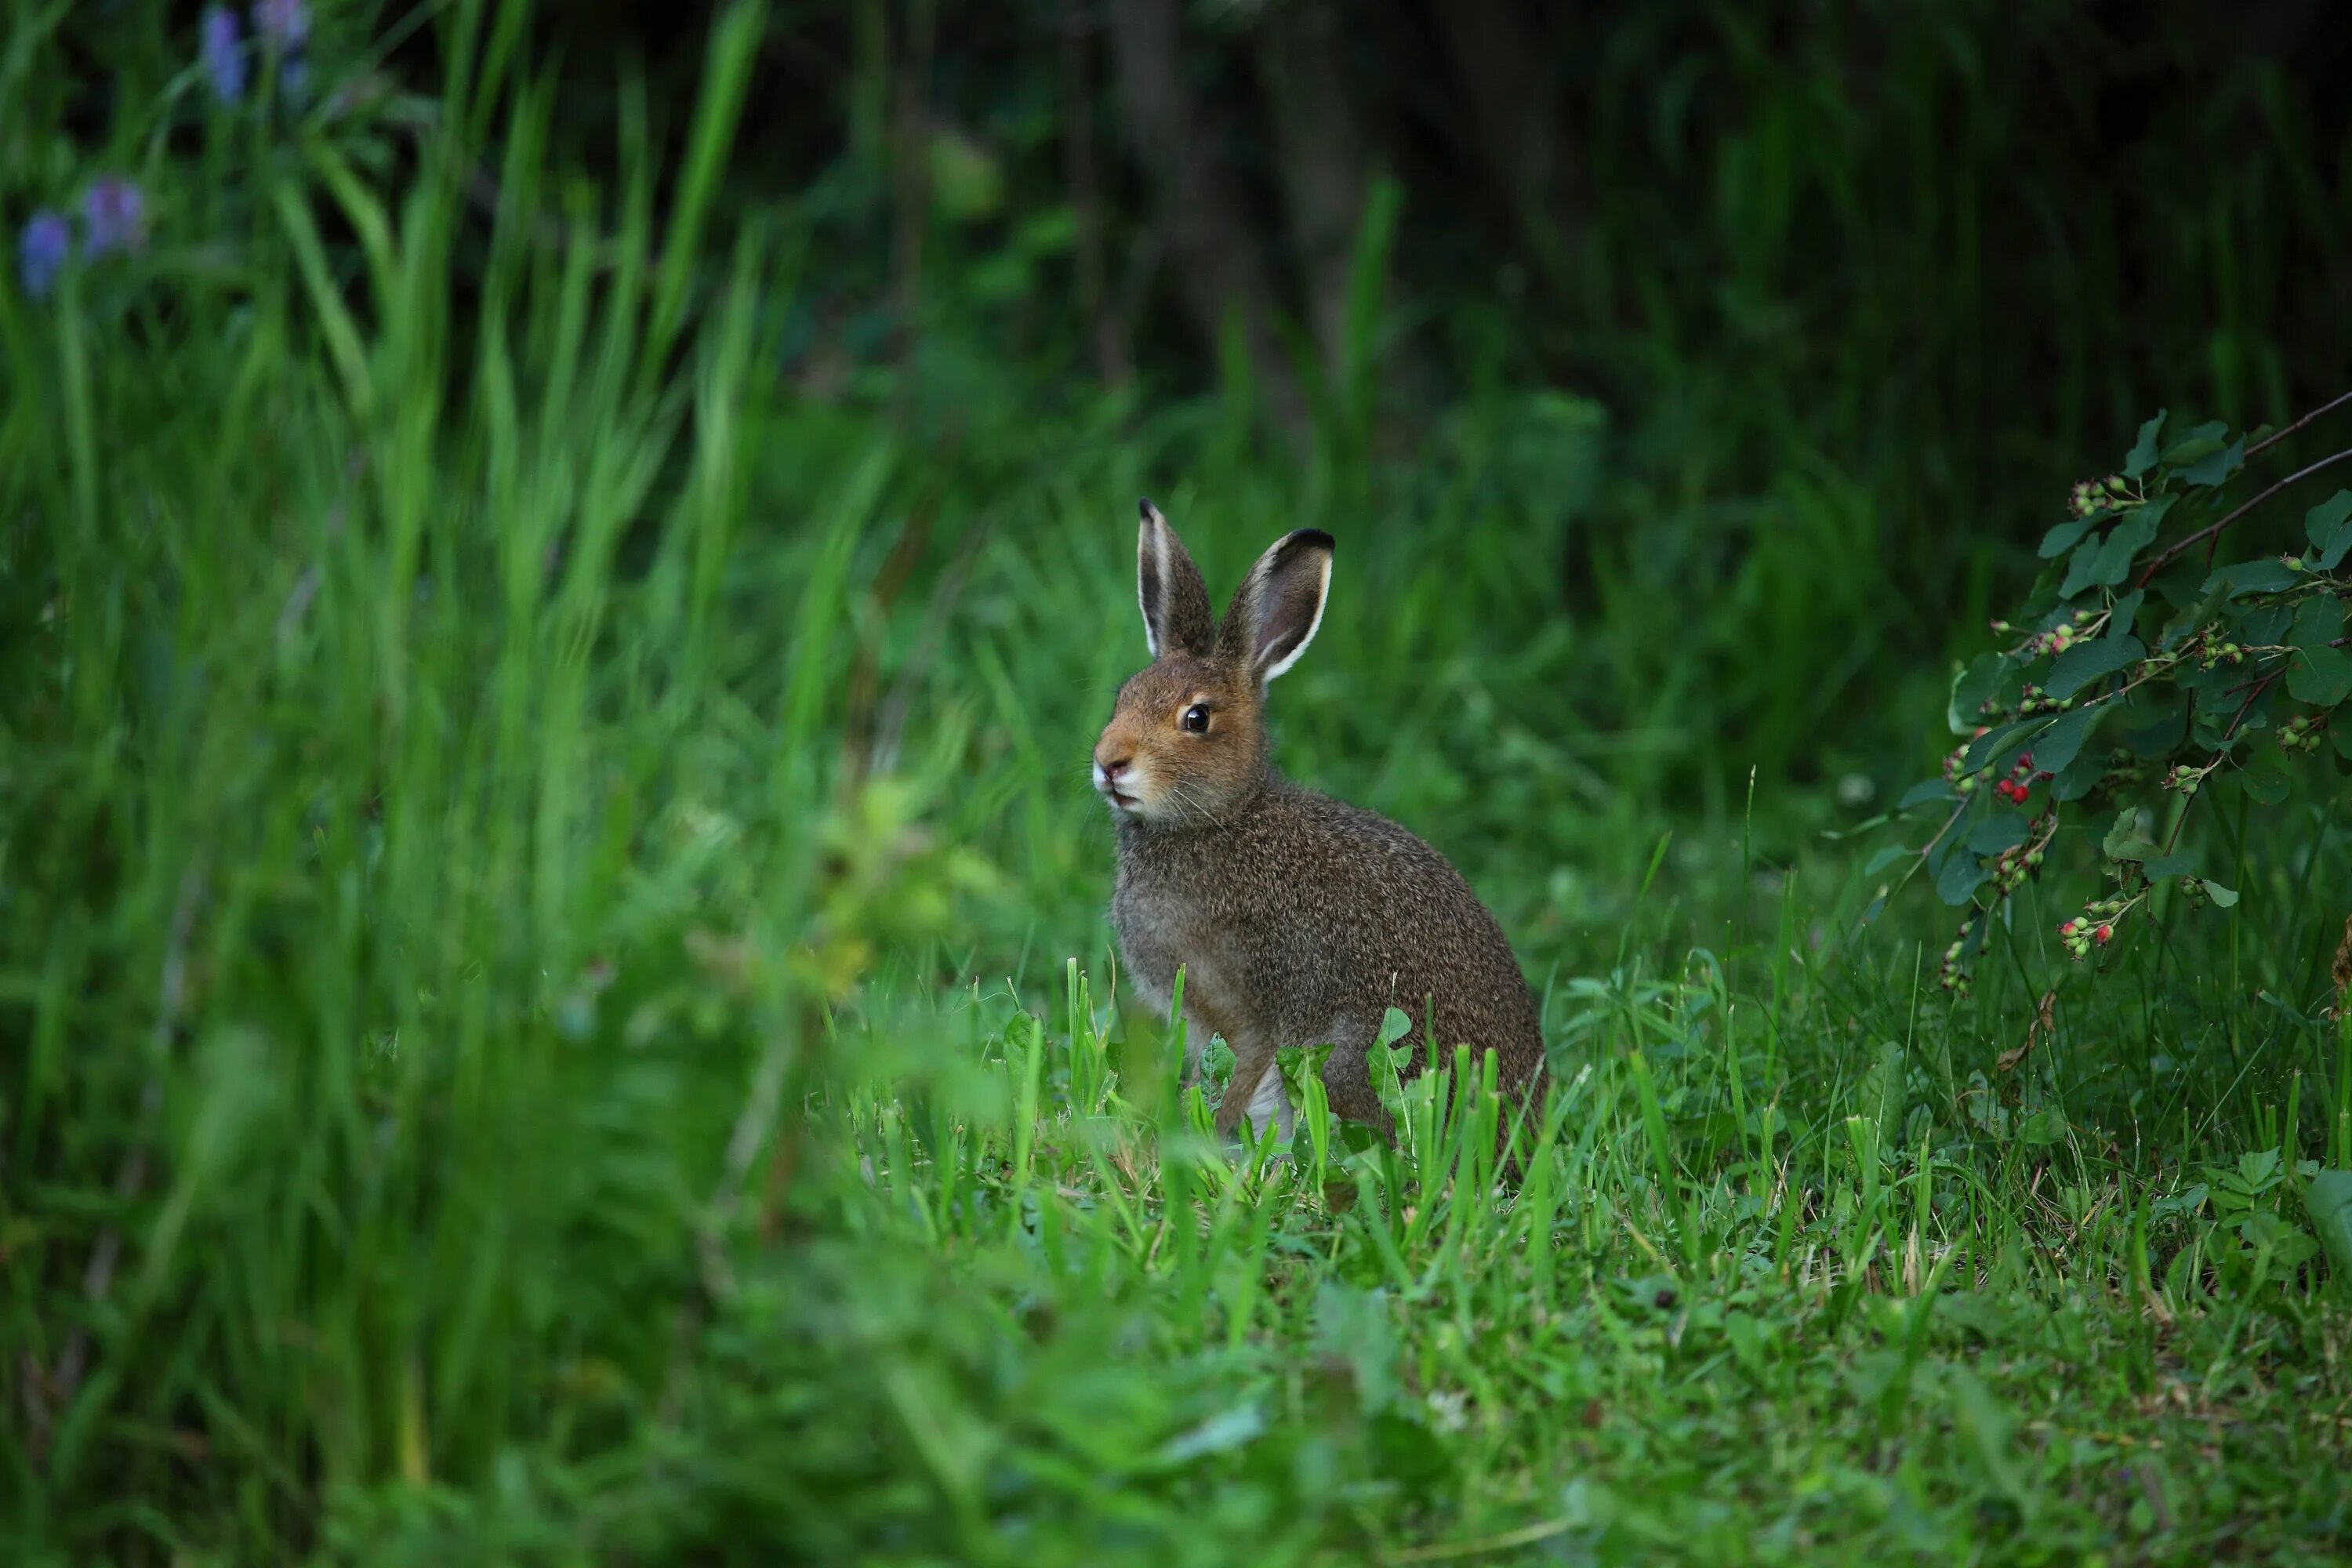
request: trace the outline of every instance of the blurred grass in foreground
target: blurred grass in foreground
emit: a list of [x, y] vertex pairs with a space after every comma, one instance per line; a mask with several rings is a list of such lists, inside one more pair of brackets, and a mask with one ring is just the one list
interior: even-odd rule
[[[447, 128], [509, 119], [499, 216], [472, 216], [454, 128], [393, 195], [308, 133], [241, 192], [254, 232], [232, 277], [178, 263], [0, 300], [13, 393], [0, 433], [7, 643], [0, 860], [0, 1237], [8, 1560], [1155, 1562], [2082, 1560], [2332, 1560], [2347, 1549], [2347, 1323], [2305, 1185], [2352, 1159], [2345, 1034], [2323, 1014], [2348, 853], [2337, 802], [2235, 816], [2250, 857], [2235, 913], [2131, 947], [2095, 982], [2024, 925], [1957, 1010], [1916, 987], [1939, 911], [1899, 903], [1875, 919], [1843, 827], [1924, 758], [1799, 792], [1717, 748], [1686, 606], [1602, 582], [1591, 614], [1564, 618], [1504, 450], [1570, 468], [1602, 437], [1571, 405], [1540, 399], [1465, 406], [1444, 449], [1411, 468], [1259, 457], [1228, 399], [1139, 420], [1040, 416], [1018, 445], [954, 460], [910, 447], [887, 417], [782, 400], [762, 372], [797, 266], [788, 234], [708, 237], [705, 209], [761, 15], [736, 5], [714, 30], [708, 82], [660, 224], [644, 142], [610, 210], [539, 184], [547, 102], [485, 46], [448, 87]], [[1128, 516], [1150, 490], [1224, 582], [1276, 531], [1312, 521], [1342, 538], [1332, 615], [1275, 704], [1288, 766], [1423, 829], [1492, 898], [1543, 986], [1560, 1073], [1523, 1191], [1500, 1198], [1462, 1159], [1476, 1069], [1417, 1085], [1404, 1147], [1229, 1158], [1168, 1092], [1160, 1025], [1118, 1011], [1101, 916], [1110, 845], [1082, 782], [1084, 744], [1137, 655]], [[1829, 606], [1867, 595], [1865, 559], [1804, 547], [1806, 595]], [[1803, 640], [1755, 657], [1789, 700], [1837, 700]], [[1648, 708], [1604, 731], [1585, 717], [1612, 669], [1640, 670]], [[478, 300], [453, 300], [457, 247], [486, 245]], [[526, 216], [563, 199], [580, 221], [553, 237]], [[1664, 802], [1668, 767], [1706, 781], [1694, 803]], [[1914, 713], [1940, 710], [1942, 671], [1920, 669]]]

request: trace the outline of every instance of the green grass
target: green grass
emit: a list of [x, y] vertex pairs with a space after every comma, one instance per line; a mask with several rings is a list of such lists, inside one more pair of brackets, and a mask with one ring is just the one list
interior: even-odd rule
[[[1778, 493], [1813, 521], [1705, 585], [1603, 573], [1588, 611], [1561, 613], [1554, 495], [1603, 469], [1618, 437], [1549, 400], [1472, 403], [1412, 462], [1262, 453], [1232, 396], [1132, 417], [1013, 385], [981, 442], [943, 453], [875, 401], [796, 401], [766, 378], [794, 273], [787, 234], [716, 239], [692, 200], [656, 219], [642, 162], [604, 240], [468, 217], [452, 163], [379, 196], [321, 142], [257, 174], [234, 276], [169, 257], [0, 310], [14, 392], [0, 420], [5, 698], [0, 718], [0, 1545], [7, 1561], [1154, 1563], [2339, 1560], [2352, 1549], [2352, 1324], [2305, 1199], [2316, 1171], [2352, 1167], [2352, 1040], [2325, 1014], [2352, 858], [2342, 805], [2318, 784], [2263, 813], [2210, 801], [2241, 904], [2134, 931], [2095, 975], [2056, 951], [2063, 900], [2026, 894], [1964, 1004], [1924, 989], [1945, 925], [1923, 888], [1875, 908], [1861, 823], [1934, 759], [1944, 672], [1918, 668], [1900, 711], [1839, 716], [1840, 661], [1872, 658], [1866, 494], [1824, 458], [1790, 464]], [[1158, 498], [1220, 584], [1284, 528], [1318, 522], [1341, 540], [1331, 613], [1274, 702], [1282, 757], [1298, 776], [1400, 817], [1453, 855], [1497, 910], [1543, 993], [1557, 1078], [1516, 1191], [1491, 1183], [1475, 1063], [1412, 1086], [1400, 1148], [1228, 1152], [1171, 1085], [1163, 1021], [1122, 1009], [1105, 922], [1111, 842], [1082, 768], [1117, 680], [1138, 660], [1129, 521], [1139, 493]], [[1752, 706], [1853, 737], [1822, 780], [1760, 779], [1727, 733]], [[719, 30], [694, 156], [720, 157], [746, 36]], [[509, 137], [526, 151], [543, 130], [525, 92]]]

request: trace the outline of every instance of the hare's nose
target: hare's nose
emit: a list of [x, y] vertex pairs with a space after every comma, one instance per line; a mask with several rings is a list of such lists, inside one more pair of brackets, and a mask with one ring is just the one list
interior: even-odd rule
[[1098, 752], [1096, 757], [1096, 765], [1106, 780], [1115, 782], [1128, 771], [1132, 760], [1131, 756], [1107, 757]]

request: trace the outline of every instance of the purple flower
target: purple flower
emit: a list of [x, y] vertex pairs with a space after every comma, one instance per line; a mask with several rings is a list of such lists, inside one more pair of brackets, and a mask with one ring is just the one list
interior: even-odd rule
[[70, 256], [71, 235], [66, 218], [52, 209], [42, 209], [35, 213], [22, 230], [19, 247], [20, 279], [27, 294], [37, 299], [47, 297], [58, 275]]
[[299, 49], [309, 37], [311, 18], [304, 0], [256, 0], [252, 14], [256, 32], [274, 48], [289, 52]]
[[145, 240], [143, 193], [133, 182], [110, 176], [93, 184], [84, 196], [85, 256], [92, 260], [116, 250], [135, 250]]
[[204, 11], [200, 25], [200, 58], [216, 96], [223, 104], [236, 104], [243, 95], [247, 81], [247, 63], [242, 46], [240, 25], [235, 13], [223, 5], [215, 5]]

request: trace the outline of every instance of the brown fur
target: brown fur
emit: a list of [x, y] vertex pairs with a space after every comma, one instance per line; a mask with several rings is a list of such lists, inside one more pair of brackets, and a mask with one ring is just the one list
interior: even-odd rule
[[[1139, 595], [1156, 657], [1124, 685], [1095, 752], [1097, 786], [1114, 803], [1119, 869], [1110, 913], [1129, 973], [1145, 1000], [1164, 1009], [1181, 964], [1192, 1059], [1212, 1031], [1227, 1040], [1236, 1061], [1216, 1125], [1230, 1133], [1257, 1096], [1280, 1046], [1334, 1044], [1323, 1078], [1334, 1110], [1382, 1128], [1388, 1121], [1370, 1084], [1366, 1058], [1388, 1006], [1401, 1007], [1412, 1021], [1410, 1073], [1427, 1065], [1422, 1026], [1433, 1001], [1440, 1043], [1496, 1051], [1500, 1083], [1516, 1096], [1539, 1086], [1545, 1060], [1534, 998], [1498, 925], [1462, 877], [1435, 850], [1394, 822], [1294, 785], [1272, 767], [1263, 721], [1265, 686], [1310, 639], [1328, 586], [1332, 541], [1314, 530], [1293, 532], [1265, 553], [1213, 630], [1201, 575], [1159, 512], [1145, 501], [1139, 540]], [[1196, 704], [1207, 707], [1207, 731], [1188, 731], [1184, 717]]]

